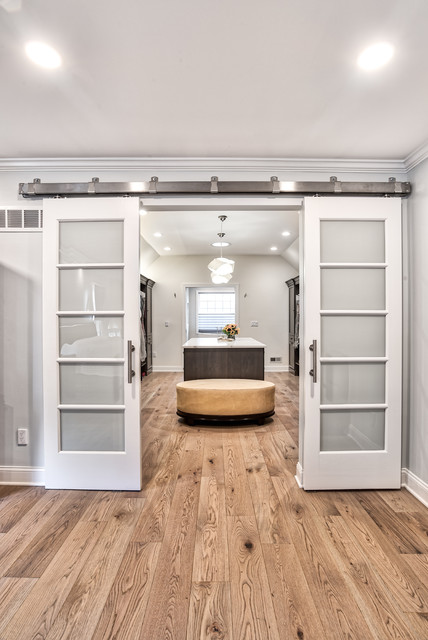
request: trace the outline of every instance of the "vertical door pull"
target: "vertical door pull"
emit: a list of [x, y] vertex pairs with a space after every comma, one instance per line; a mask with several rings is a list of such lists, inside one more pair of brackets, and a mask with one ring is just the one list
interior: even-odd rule
[[309, 376], [310, 374], [313, 378], [313, 382], [316, 383], [317, 381], [317, 340], [313, 340], [312, 344], [309, 347], [309, 349], [312, 353], [312, 364], [313, 368], [309, 371]]
[[133, 345], [131, 340], [128, 340], [127, 344], [128, 358], [128, 383], [132, 383], [132, 379], [135, 375], [135, 371], [132, 368], [132, 354], [135, 350], [135, 346]]

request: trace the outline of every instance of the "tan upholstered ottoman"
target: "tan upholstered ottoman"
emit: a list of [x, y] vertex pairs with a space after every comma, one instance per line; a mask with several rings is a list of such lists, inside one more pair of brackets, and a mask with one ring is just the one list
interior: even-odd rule
[[200, 379], [181, 382], [176, 385], [177, 397], [177, 414], [185, 419], [188, 424], [194, 424], [195, 420], [202, 419], [227, 421], [248, 420], [257, 421], [258, 424], [263, 424], [265, 418], [274, 414], [275, 398], [275, 387], [274, 383], [262, 380], [242, 379], [217, 379]]

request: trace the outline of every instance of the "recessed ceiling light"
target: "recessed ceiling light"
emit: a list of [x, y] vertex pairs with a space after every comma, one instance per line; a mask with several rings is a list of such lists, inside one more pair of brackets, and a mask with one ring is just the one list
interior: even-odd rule
[[231, 246], [231, 243], [225, 241], [219, 242], [221, 241], [212, 243], [211, 244], [210, 246], [217, 247], [226, 247]]
[[292, 234], [288, 231], [285, 231], [280, 235], [285, 236], [289, 236]]
[[160, 232], [156, 232], [152, 235], [154, 235], [154, 237], [162, 237], [162, 234]]
[[393, 56], [394, 50], [391, 44], [385, 42], [381, 42], [372, 45], [365, 49], [359, 56], [357, 60], [358, 65], [363, 69], [368, 71], [375, 70], [387, 64]]
[[148, 213], [146, 209], [142, 208], [140, 208], [139, 211], [140, 215], [143, 216], [147, 215], [147, 213]]
[[278, 247], [274, 246], [273, 246], [269, 249], [272, 251], [277, 251], [278, 249]]
[[171, 251], [171, 247], [167, 246], [163, 248], [165, 249], [163, 250], [167, 251]]
[[33, 41], [26, 44], [25, 51], [28, 57], [36, 64], [43, 67], [53, 69], [59, 67], [62, 62], [61, 58], [57, 51], [45, 43]]

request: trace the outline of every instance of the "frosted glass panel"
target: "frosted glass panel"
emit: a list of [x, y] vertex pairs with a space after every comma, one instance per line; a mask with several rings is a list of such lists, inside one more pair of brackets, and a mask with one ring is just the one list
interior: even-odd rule
[[124, 357], [123, 322], [123, 317], [103, 317], [97, 316], [87, 317], [81, 316], [75, 317], [59, 317], [59, 357], [81, 358]]
[[321, 413], [321, 451], [345, 451], [368, 450], [384, 450], [385, 420], [385, 410], [378, 411], [343, 411], [337, 412], [329, 411]]
[[379, 357], [385, 356], [385, 317], [353, 316], [325, 316], [321, 318], [321, 357], [362, 357], [366, 356]]
[[385, 310], [385, 269], [336, 269], [321, 269], [321, 309], [326, 310]]
[[321, 366], [321, 404], [362, 404], [385, 403], [385, 364], [381, 363], [360, 364], [355, 363], [343, 364], [331, 364], [323, 363]]
[[383, 221], [365, 221], [344, 220], [340, 221], [321, 221], [320, 235], [321, 239], [321, 262], [352, 262], [356, 263], [371, 262], [385, 262], [385, 234]]
[[60, 364], [60, 404], [124, 404], [124, 375], [123, 364]]
[[120, 263], [124, 262], [123, 251], [123, 221], [61, 221], [59, 227], [59, 260], [60, 264], [91, 263]]
[[59, 270], [59, 311], [92, 311], [123, 310], [123, 269], [76, 269]]
[[124, 451], [124, 415], [122, 411], [115, 411], [111, 412], [101, 411], [67, 411], [62, 410], [60, 413], [61, 433], [61, 450], [66, 451]]

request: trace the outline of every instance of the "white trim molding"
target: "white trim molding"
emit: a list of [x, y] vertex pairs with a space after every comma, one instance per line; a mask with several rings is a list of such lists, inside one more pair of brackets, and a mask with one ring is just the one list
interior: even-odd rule
[[401, 486], [406, 489], [428, 508], [428, 484], [422, 480], [407, 468], [402, 468], [401, 477]]
[[410, 171], [423, 161], [428, 158], [428, 141], [427, 141], [406, 157], [404, 161], [404, 164], [406, 172]]
[[45, 469], [40, 467], [28, 467], [0, 466], [0, 485], [20, 485], [41, 486], [45, 486]]
[[327, 158], [229, 158], [215, 157], [211, 158], [191, 157], [174, 158], [168, 157], [151, 157], [71, 158], [8, 158], [0, 159], [0, 172], [9, 172], [24, 171], [35, 172], [40, 171], [61, 172], [65, 170], [78, 171], [112, 171], [116, 172], [143, 171], [148, 172], [149, 177], [154, 176], [156, 171], [183, 173], [203, 171], [222, 175], [234, 172], [265, 172], [272, 176], [283, 172], [297, 171], [303, 173], [325, 173], [329, 175], [338, 173], [378, 173], [399, 174], [406, 175], [406, 164], [404, 160], [398, 159], [357, 159]]

